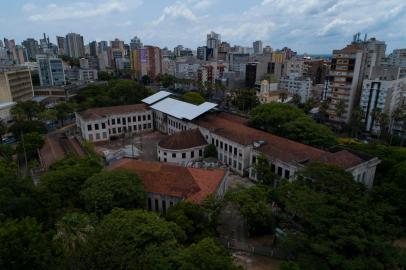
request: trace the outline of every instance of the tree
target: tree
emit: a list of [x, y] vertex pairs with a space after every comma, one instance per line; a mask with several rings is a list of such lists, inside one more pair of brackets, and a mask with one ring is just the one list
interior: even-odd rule
[[199, 105], [205, 102], [205, 99], [197, 92], [188, 92], [182, 95], [182, 100], [184, 101], [192, 104]]
[[328, 100], [323, 100], [320, 104], [319, 108], [320, 112], [320, 118], [321, 122], [325, 122], [327, 114], [327, 110], [329, 109], [330, 105], [330, 101]]
[[99, 71], [98, 74], [98, 80], [103, 81], [109, 81], [113, 79], [113, 78], [110, 73], [109, 73], [105, 71]]
[[249, 111], [259, 104], [258, 98], [257, 98], [255, 89], [240, 89], [236, 91], [233, 101], [233, 103], [239, 110], [244, 111], [244, 112]]
[[279, 99], [280, 99], [283, 104], [288, 97], [288, 93], [286, 92], [281, 92], [279, 95]]
[[169, 208], [169, 209], [165, 217], [167, 221], [171, 221], [177, 224], [186, 234], [188, 238], [186, 243], [192, 243], [214, 234], [215, 228], [210, 227], [210, 221], [205, 209], [198, 205], [190, 202], [183, 201]]
[[142, 181], [136, 174], [125, 170], [116, 170], [112, 171], [104, 171], [94, 175], [87, 180], [86, 180], [80, 193], [83, 200], [88, 211], [93, 211], [99, 214], [105, 214], [110, 212], [113, 208], [117, 207], [130, 209], [133, 208], [143, 208], [145, 204], [145, 194]]
[[392, 113], [390, 117], [390, 121], [389, 128], [391, 136], [390, 139], [390, 145], [392, 145], [393, 135], [393, 129], [395, 124], [400, 122], [406, 115], [406, 114], [402, 108], [401, 107], [397, 107]]
[[14, 269], [55, 269], [59, 266], [58, 261], [60, 248], [49, 239], [43, 231], [41, 225], [33, 218], [25, 218], [19, 221], [17, 220], [7, 220], [0, 223], [0, 268], [13, 270]]
[[1, 145], [3, 141], [2, 140], [4, 135], [7, 133], [8, 129], [7, 124], [2, 120], [4, 119], [0, 119], [0, 143]]
[[301, 96], [297, 94], [294, 94], [292, 98], [292, 102], [295, 106], [299, 106], [301, 103]]
[[64, 121], [72, 112], [73, 114], [73, 110], [72, 106], [67, 103], [63, 102], [61, 102], [55, 106], [56, 114], [57, 119], [61, 122], [62, 126], [64, 125]]
[[55, 121], [58, 119], [57, 115], [57, 111], [54, 109], [49, 109], [39, 113], [38, 115], [38, 119], [42, 121]]
[[148, 75], [144, 75], [143, 77], [142, 75], [141, 81], [143, 85], [149, 85], [151, 83], [151, 79]]
[[274, 177], [275, 179], [274, 174], [270, 165], [268, 159], [265, 155], [261, 155], [257, 157], [257, 161], [254, 165], [254, 169], [256, 173], [256, 177], [259, 182], [265, 185], [274, 186], [276, 183]]
[[392, 210], [386, 205], [372, 200], [363, 185], [354, 181], [351, 174], [337, 167], [329, 165], [315, 163], [309, 165], [302, 173], [297, 181], [284, 183], [277, 188], [276, 195], [278, 204], [283, 210], [284, 214], [280, 216], [286, 236], [281, 239], [284, 247], [294, 255], [301, 269], [380, 269], [389, 268], [397, 264], [399, 251], [392, 245], [392, 241], [399, 231], [398, 225], [392, 217]]
[[23, 135], [20, 142], [18, 143], [17, 148], [17, 153], [27, 155], [28, 158], [32, 157], [36, 155], [38, 149], [42, 148], [45, 142], [42, 136], [37, 132], [33, 132], [24, 134]]
[[9, 130], [10, 130], [17, 139], [20, 139], [22, 134], [33, 133], [46, 134], [47, 132], [47, 128], [43, 122], [34, 120], [32, 121], [27, 121], [17, 122], [12, 125]]
[[306, 115], [298, 108], [288, 104], [274, 103], [260, 105], [253, 109], [251, 113], [251, 121], [253, 126], [257, 128], [263, 129], [275, 134], [281, 134], [281, 130], [282, 126], [288, 122], [296, 120], [298, 118]]
[[306, 116], [304, 117], [300, 117], [293, 121], [287, 123], [283, 125], [281, 130], [282, 134], [281, 135], [287, 138], [306, 144], [318, 147], [323, 147], [328, 148], [337, 144], [336, 138], [334, 134], [327, 126], [317, 123], [312, 119]]
[[45, 109], [38, 103], [34, 101], [29, 100], [29, 101], [18, 102], [11, 110], [11, 114], [12, 114], [14, 120], [18, 122], [20, 121], [29, 120], [33, 120], [38, 114], [39, 113]]
[[335, 105], [335, 113], [337, 117], [338, 118], [340, 119], [344, 113], [345, 111], [345, 102], [343, 100], [339, 100]]
[[290, 261], [285, 261], [283, 262], [282, 262], [280, 266], [280, 270], [300, 270], [300, 269], [299, 265], [294, 262]]
[[85, 244], [89, 235], [94, 229], [89, 216], [85, 214], [74, 212], [67, 214], [60, 219], [56, 224], [56, 232], [55, 239], [61, 241], [62, 245], [64, 248], [70, 269], [77, 269], [77, 263], [74, 257], [75, 253], [79, 246]]
[[182, 251], [179, 256], [178, 262], [179, 266], [177, 269], [182, 270], [234, 270], [241, 269], [234, 264], [232, 258], [225, 249], [221, 245], [211, 238], [205, 238], [199, 242], [190, 246]]
[[3, 161], [8, 164], [12, 162], [13, 155], [15, 154], [15, 150], [11, 145], [5, 144], [0, 144], [0, 161]]
[[204, 153], [204, 157], [208, 158], [210, 157], [217, 158], [218, 155], [217, 150], [215, 146], [216, 145], [210, 144], [207, 146], [206, 147]]
[[89, 236], [88, 240], [84, 246], [79, 249], [77, 256], [81, 263], [77, 268], [82, 269], [177, 269], [174, 265], [174, 257], [178, 252], [178, 248], [177, 239], [183, 238], [184, 234], [180, 228], [175, 224], [161, 219], [154, 213], [137, 210], [128, 211], [121, 209], [114, 209], [111, 213], [105, 216], [99, 224], [95, 227], [95, 231]]
[[226, 195], [226, 200], [231, 202], [237, 204], [241, 213], [244, 217], [247, 223], [249, 232], [254, 235], [269, 235], [274, 233], [275, 225], [275, 220], [272, 211], [271, 205], [272, 201], [271, 190], [269, 186], [259, 185], [246, 189], [241, 188], [229, 191]]
[[351, 135], [355, 137], [357, 137], [362, 128], [362, 127], [364, 124], [364, 120], [365, 114], [362, 108], [360, 107], [356, 107], [352, 112], [350, 124], [351, 130]]

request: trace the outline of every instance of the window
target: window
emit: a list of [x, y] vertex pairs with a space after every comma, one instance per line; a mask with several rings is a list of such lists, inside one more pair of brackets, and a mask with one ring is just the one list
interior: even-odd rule
[[282, 176], [282, 171], [283, 171], [282, 167], [278, 167], [277, 172], [278, 175], [281, 176]]
[[121, 119], [119, 118], [117, 118], [117, 124], [121, 124]]
[[87, 127], [88, 131], [91, 131], [92, 130], [92, 126], [89, 124]]
[[252, 163], [255, 164], [257, 159], [258, 158], [254, 155], [253, 157], [252, 155]]
[[138, 116], [138, 121], [141, 121], [141, 116]]
[[272, 172], [276, 172], [276, 168], [274, 164], [271, 164], [271, 170]]
[[130, 133], [132, 130], [132, 126], [129, 126], [128, 129]]
[[176, 153], [172, 153], [172, 158], [176, 158]]
[[152, 128], [152, 124], [150, 123], [148, 123], [148, 129], [151, 129]]
[[217, 139], [216, 138], [216, 142], [214, 143], [216, 143], [216, 147], [220, 146], [219, 145], [219, 143]]
[[100, 133], [96, 133], [96, 140], [100, 140]]
[[182, 153], [182, 159], [185, 159], [186, 157], [186, 153]]
[[132, 119], [133, 122], [136, 122], [136, 116], [133, 116]]
[[124, 126], [126, 123], [126, 118], [122, 118], [122, 122]]
[[151, 211], [152, 209], [152, 203], [151, 198], [148, 198], [148, 210]]
[[242, 168], [242, 165], [239, 161], [238, 166], [238, 170], [240, 170], [241, 172]]
[[146, 119], [146, 116], [144, 114], [143, 116], [143, 121], [147, 120]]
[[164, 199], [162, 202], [162, 210], [165, 215], [166, 212], [166, 202]]
[[134, 125], [133, 128], [134, 131], [138, 130], [137, 129], [137, 125]]
[[159, 212], [159, 206], [158, 199], [155, 199], [155, 211]]
[[224, 149], [226, 152], [228, 148], [228, 144], [226, 143], [225, 143]]
[[147, 125], [145, 124], [143, 124], [143, 129], [146, 129], [147, 127]]
[[105, 129], [106, 128], [106, 124], [104, 123], [102, 123], [102, 129]]
[[107, 133], [105, 132], [103, 132], [103, 138], [106, 139], [107, 137]]
[[118, 133], [121, 133], [122, 131], [121, 127], [118, 127]]
[[234, 155], [237, 155], [237, 149], [238, 148], [234, 147]]
[[89, 134], [89, 140], [92, 141], [93, 141], [93, 134]]
[[284, 178], [289, 179], [290, 175], [290, 171], [289, 170], [285, 170], [285, 173]]
[[214, 138], [212, 138], [212, 143], [214, 146], [215, 141], [214, 143]]
[[131, 121], [131, 117], [128, 117], [127, 120], [128, 123], [132, 122]]
[[236, 161], [237, 160], [233, 160], [233, 168], [237, 168]]
[[99, 130], [99, 124], [95, 124], [95, 130]]
[[173, 206], [173, 202], [171, 200], [170, 202], [170, 206]]
[[167, 162], [167, 158], [164, 158], [164, 162]]
[[116, 134], [116, 128], [113, 128], [112, 130], [113, 134]]
[[151, 115], [148, 115], [148, 120], [151, 120]]
[[167, 152], [164, 152], [164, 156], [167, 156]]
[[115, 125], [115, 119], [112, 119], [112, 125]]
[[220, 141], [220, 148], [223, 149], [223, 143], [224, 142]]
[[203, 156], [203, 152], [201, 148], [199, 151], [199, 157], [202, 157]]
[[191, 158], [194, 158], [194, 152], [193, 150], [190, 154]]

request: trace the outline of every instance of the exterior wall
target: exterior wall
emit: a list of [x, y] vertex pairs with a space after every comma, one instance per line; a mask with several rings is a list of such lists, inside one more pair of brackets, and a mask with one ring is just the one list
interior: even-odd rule
[[167, 119], [167, 115], [161, 112], [156, 110], [152, 110], [153, 112], [153, 125], [155, 129], [163, 133], [168, 133]]
[[167, 120], [168, 134], [171, 135], [178, 132], [186, 130], [190, 130], [191, 128], [190, 124], [187, 122], [168, 115], [167, 118]]
[[287, 77], [289, 78], [284, 78], [280, 79], [280, 81], [279, 85], [280, 89], [285, 89], [292, 95], [299, 95], [301, 99], [301, 102], [306, 102], [310, 97], [312, 83], [311, 79], [307, 78], [307, 79], [295, 77]]
[[364, 184], [369, 188], [372, 188], [376, 170], [376, 168], [380, 161], [376, 158], [374, 158], [355, 167], [347, 169], [347, 171], [351, 173], [353, 176], [355, 181], [360, 182]]
[[76, 125], [80, 128], [82, 136], [85, 140], [92, 141], [105, 141], [110, 139], [113, 137], [117, 137], [122, 136], [126, 134], [130, 134], [153, 131], [153, 119], [151, 110], [144, 112], [135, 112], [127, 114], [113, 115], [105, 118], [88, 120], [82, 119], [80, 115], [76, 113]]
[[4, 102], [12, 102], [25, 101], [30, 100], [33, 96], [33, 87], [31, 78], [31, 74], [29, 69], [25, 69], [21, 70], [17, 70], [1, 72], [0, 75], [0, 99]]
[[204, 156], [204, 150], [206, 146], [206, 145], [185, 149], [177, 150], [161, 148], [158, 144], [157, 149], [157, 153], [158, 161], [171, 163], [179, 165], [186, 165], [190, 162], [199, 160], [203, 158]]
[[166, 210], [170, 207], [178, 203], [183, 200], [183, 198], [171, 196], [166, 195], [157, 193], [152, 193], [148, 192], [147, 195], [146, 210], [158, 212], [162, 213], [166, 213]]

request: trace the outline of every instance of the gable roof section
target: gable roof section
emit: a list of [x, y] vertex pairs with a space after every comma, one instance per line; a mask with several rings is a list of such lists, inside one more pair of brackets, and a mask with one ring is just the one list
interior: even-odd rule
[[109, 107], [91, 108], [84, 111], [78, 113], [83, 119], [87, 120], [91, 120], [103, 118], [113, 115], [116, 115], [132, 113], [137, 111], [139, 112], [148, 110], [148, 106], [145, 104], [134, 104], [130, 105], [126, 105]]
[[217, 106], [215, 103], [205, 102], [199, 105], [196, 105], [178, 100], [171, 98], [165, 98], [165, 99], [152, 105], [151, 108], [164, 113], [170, 115], [179, 119], [183, 119], [192, 120]]
[[193, 130], [189, 130], [178, 132], [165, 138], [158, 143], [159, 146], [166, 149], [179, 150], [185, 149], [189, 149], [194, 147], [203, 146], [208, 144], [207, 142], [201, 133], [199, 129], [191, 129]]
[[171, 93], [166, 91], [160, 91], [142, 100], [142, 102], [143, 102], [149, 105], [153, 104], [171, 95]]
[[118, 169], [127, 169], [139, 175], [143, 180], [145, 192], [155, 193], [183, 198], [196, 203], [202, 203], [207, 196], [216, 193], [217, 189], [221, 183], [226, 174], [225, 169], [208, 169], [190, 168], [163, 163], [152, 162], [130, 159], [123, 159], [114, 164], [109, 167], [109, 170]]

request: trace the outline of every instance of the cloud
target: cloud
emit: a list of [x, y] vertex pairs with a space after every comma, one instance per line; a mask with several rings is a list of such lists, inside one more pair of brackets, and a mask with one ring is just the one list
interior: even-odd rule
[[157, 25], [167, 20], [174, 19], [184, 19], [188, 21], [196, 22], [198, 18], [193, 12], [185, 3], [179, 1], [171, 5], [164, 8], [161, 16], [153, 22], [153, 25]]
[[36, 9], [38, 7], [35, 4], [31, 3], [27, 3], [23, 5], [22, 10], [25, 12], [30, 12]]
[[45, 8], [43, 12], [37, 13], [30, 16], [27, 18], [31, 21], [57, 21], [61, 20], [82, 19], [106, 15], [117, 12], [120, 13], [127, 11], [130, 5], [133, 7], [138, 6], [142, 4], [141, 0], [106, 0], [102, 3], [82, 2], [74, 2], [64, 5], [50, 4]]

